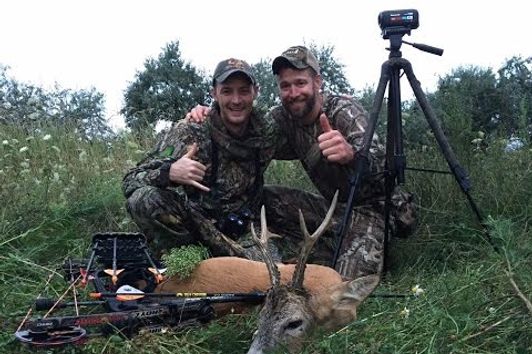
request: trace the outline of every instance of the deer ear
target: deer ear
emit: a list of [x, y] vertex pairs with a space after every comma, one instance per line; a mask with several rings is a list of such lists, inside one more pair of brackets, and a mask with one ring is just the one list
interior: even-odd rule
[[370, 275], [361, 277], [351, 281], [347, 281], [343, 283], [332, 292], [331, 297], [334, 303], [333, 306], [337, 309], [345, 308], [347, 306], [352, 307], [356, 307], [368, 297], [378, 284], [380, 279], [379, 275]]
[[357, 316], [357, 308], [359, 304], [365, 300], [378, 284], [380, 279], [378, 275], [369, 275], [350, 281], [346, 281], [335, 286], [330, 291], [326, 291], [315, 297], [312, 306], [315, 312], [317, 321], [323, 327], [327, 329], [333, 329], [347, 324], [355, 320]]

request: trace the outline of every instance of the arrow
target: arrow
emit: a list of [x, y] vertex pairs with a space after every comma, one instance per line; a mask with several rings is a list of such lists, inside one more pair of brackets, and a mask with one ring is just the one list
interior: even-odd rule
[[119, 274], [125, 270], [123, 269], [117, 270], [117, 239], [116, 235], [113, 239], [113, 252], [112, 269], [105, 269], [104, 272], [112, 277], [111, 279], [114, 286], [117, 283]]
[[117, 300], [122, 301], [129, 301], [141, 299], [147, 297], [172, 297], [194, 300], [205, 300], [216, 303], [229, 302], [252, 302], [259, 301], [265, 298], [266, 294], [262, 292], [240, 293], [208, 293], [200, 292], [194, 293], [190, 292], [184, 293], [144, 293], [137, 289], [131, 287], [134, 291], [126, 291], [128, 290], [121, 287], [118, 292], [93, 292], [88, 295], [94, 299], [98, 299], [110, 297], [116, 297]]

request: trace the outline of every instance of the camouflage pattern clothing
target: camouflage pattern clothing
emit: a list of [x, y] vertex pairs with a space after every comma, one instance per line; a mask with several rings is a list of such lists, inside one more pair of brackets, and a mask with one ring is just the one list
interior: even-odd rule
[[[182, 121], [175, 123], [157, 144], [153, 153], [126, 174], [123, 181], [123, 189], [127, 202], [128, 211], [141, 230], [146, 234], [158, 255], [174, 247], [200, 242], [209, 248], [214, 255], [231, 255], [248, 256], [227, 237], [216, 229], [215, 224], [229, 213], [249, 209], [254, 216], [260, 207], [263, 184], [263, 174], [274, 153], [274, 136], [276, 129], [273, 121], [252, 114], [245, 136], [240, 139], [231, 136], [223, 124], [216, 108], [211, 111], [209, 119], [203, 124], [190, 123]], [[212, 190], [207, 193], [188, 185], [177, 185], [169, 181], [169, 170], [172, 163], [182, 157], [193, 143], [197, 143], [198, 151], [195, 159], [205, 165], [207, 169], [202, 183]]]
[[[273, 225], [285, 219], [285, 234], [292, 234], [292, 240], [284, 240], [287, 245], [281, 246], [284, 256], [288, 257], [287, 253], [295, 253], [299, 248], [293, 242], [302, 236], [298, 230], [296, 205], [306, 211], [305, 218], [309, 224], [309, 230], [319, 225], [337, 188], [340, 192], [340, 201], [346, 201], [349, 193], [349, 179], [353, 172], [353, 164], [345, 165], [329, 162], [322, 154], [317, 141], [322, 129], [318, 119], [306, 126], [294, 118], [282, 107], [275, 107], [268, 113], [279, 124], [281, 135], [276, 148], [275, 159], [299, 159], [317, 189], [323, 197], [304, 192], [283, 190], [266, 188], [264, 197], [269, 221]], [[364, 180], [354, 207], [351, 223], [346, 233], [337, 264], [337, 270], [346, 278], [354, 278], [364, 275], [382, 272], [384, 232], [384, 217], [383, 202], [385, 194], [383, 170], [385, 157], [384, 149], [378, 142], [378, 138], [375, 134], [370, 151], [370, 174]], [[325, 96], [322, 112], [326, 114], [333, 129], [338, 129], [353, 147], [355, 152], [361, 150], [367, 119], [364, 109], [351, 98], [338, 96]], [[397, 190], [393, 195], [392, 199], [394, 206], [391, 217], [391, 227], [411, 231], [415, 222], [415, 210], [411, 194]], [[327, 234], [322, 237], [322, 242], [314, 252], [315, 256], [314, 261], [330, 264], [334, 252], [332, 246], [334, 233], [343, 217], [345, 206], [339, 206], [333, 221], [333, 226]], [[293, 220], [293, 225], [286, 224], [288, 220]]]

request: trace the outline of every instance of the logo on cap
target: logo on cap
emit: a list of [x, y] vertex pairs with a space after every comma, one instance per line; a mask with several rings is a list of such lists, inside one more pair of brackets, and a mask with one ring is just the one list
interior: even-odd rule
[[244, 69], [244, 62], [241, 60], [232, 58], [227, 61], [228, 66], [238, 69]]
[[283, 53], [283, 56], [288, 56], [293, 57], [300, 60], [304, 59], [306, 56], [306, 51], [299, 47], [292, 47], [288, 49]]

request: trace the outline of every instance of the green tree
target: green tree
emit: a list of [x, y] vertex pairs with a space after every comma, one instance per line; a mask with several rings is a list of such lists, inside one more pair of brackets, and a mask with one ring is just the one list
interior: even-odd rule
[[259, 111], [263, 113], [267, 112], [272, 107], [280, 104], [280, 102], [277, 85], [276, 81], [271, 69], [271, 59], [267, 58], [268, 59], [262, 59], [256, 64], [252, 65], [253, 70], [260, 87], [259, 95], [255, 104]]
[[501, 123], [500, 109], [501, 105], [501, 93], [497, 88], [497, 78], [491, 68], [483, 68], [474, 66], [459, 67], [439, 80], [437, 90], [434, 95], [433, 103], [442, 120], [444, 128], [451, 135], [465, 139], [469, 141], [473, 132], [482, 131], [488, 133], [496, 132]]
[[36, 86], [18, 81], [8, 76], [6, 67], [0, 66], [0, 122], [6, 124], [15, 124], [22, 127], [28, 131], [49, 124], [69, 125], [79, 133], [81, 137], [89, 139], [96, 138], [105, 138], [111, 136], [112, 132], [105, 118], [104, 95], [93, 88], [78, 90], [64, 89], [57, 85], [53, 90], [48, 91]]
[[346, 77], [344, 71], [345, 65], [338, 60], [334, 55], [334, 46], [331, 45], [327, 46], [319, 46], [313, 42], [309, 47], [309, 48], [314, 54], [318, 60], [320, 67], [322, 77], [324, 82], [323, 87], [324, 91], [334, 94], [354, 95], [355, 91]]
[[532, 141], [532, 57], [524, 58], [514, 56], [506, 61], [504, 65], [498, 70], [499, 79], [497, 85], [498, 90], [501, 91], [502, 97], [500, 117], [501, 124], [505, 131], [507, 137], [515, 136], [528, 141], [530, 144]]
[[125, 118], [127, 126], [135, 130], [143, 130], [149, 126], [153, 127], [158, 120], [176, 121], [184, 117], [187, 112], [195, 105], [208, 103], [210, 82], [205, 76], [203, 72], [197, 69], [190, 63], [182, 59], [178, 41], [167, 44], [164, 48], [157, 59], [150, 58], [145, 61], [143, 70], [136, 73], [135, 79], [125, 91], [125, 104], [121, 111]]

